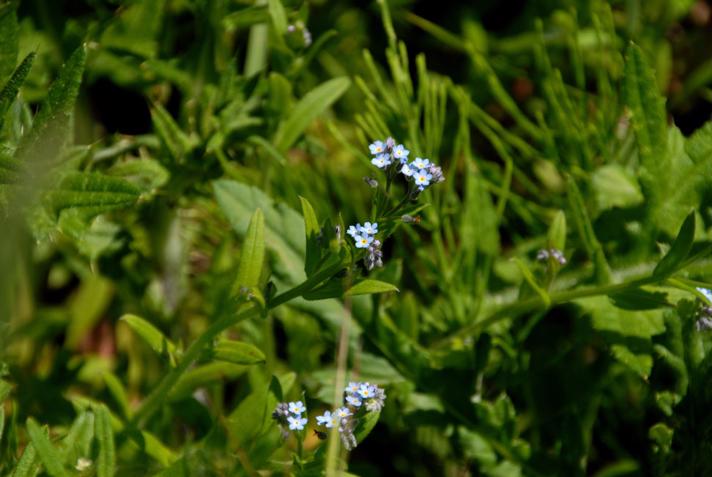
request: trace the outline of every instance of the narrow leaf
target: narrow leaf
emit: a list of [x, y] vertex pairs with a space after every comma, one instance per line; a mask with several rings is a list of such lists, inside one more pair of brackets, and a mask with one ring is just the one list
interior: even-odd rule
[[357, 283], [346, 292], [346, 296], [353, 296], [367, 294], [374, 294], [390, 292], [399, 292], [399, 289], [393, 285], [382, 281], [370, 279], [367, 279]]
[[112, 477], [115, 473], [116, 460], [114, 438], [109, 412], [105, 405], [101, 405], [96, 408], [95, 433], [99, 446], [99, 452], [96, 466], [98, 477]]
[[68, 473], [63, 466], [61, 457], [57, 449], [53, 446], [45, 432], [32, 418], [28, 418], [27, 423], [27, 432], [47, 473], [53, 477], [69, 477]]
[[183, 132], [178, 124], [163, 106], [159, 104], [155, 104], [151, 110], [151, 115], [155, 131], [164, 146], [171, 156], [173, 160], [178, 161], [182, 159], [184, 155], [192, 149], [192, 143], [188, 135]]
[[22, 62], [17, 67], [0, 92], [0, 117], [3, 117], [12, 103], [15, 99], [20, 88], [29, 73], [36, 54], [33, 52], [26, 56]]
[[627, 310], [648, 310], [666, 307], [674, 306], [668, 302], [666, 293], [658, 292], [652, 292], [639, 288], [635, 288], [608, 295], [614, 306]]
[[162, 355], [173, 355], [176, 351], [176, 346], [159, 330], [149, 322], [135, 315], [129, 314], [121, 316], [120, 320], [125, 322], [134, 331], [146, 341], [153, 350]]
[[687, 217], [683, 223], [675, 239], [667, 253], [656, 266], [653, 272], [653, 276], [662, 277], [669, 276], [678, 270], [689, 254], [694, 241], [695, 227], [695, 217], [693, 211]]
[[565, 213], [560, 210], [556, 214], [549, 228], [547, 237], [548, 247], [564, 252], [566, 244], [567, 225]]
[[610, 268], [608, 264], [602, 248], [596, 236], [584, 202], [580, 191], [573, 178], [569, 177], [567, 181], [568, 185], [568, 200], [574, 222], [581, 240], [589, 257], [592, 261], [594, 265], [597, 282], [600, 284], [610, 282]]
[[274, 138], [273, 142], [277, 150], [283, 152], [293, 145], [314, 119], [323, 114], [326, 109], [343, 95], [350, 86], [350, 79], [342, 77], [330, 80], [318, 86], [306, 94], [295, 106], [287, 118], [279, 126]]
[[281, 0], [268, 0], [268, 10], [278, 34], [284, 34], [287, 29], [287, 15], [283, 6]]
[[67, 208], [80, 208], [95, 215], [106, 211], [129, 206], [135, 203], [140, 195], [140, 190], [124, 179], [109, 176], [99, 173], [85, 173], [73, 172], [65, 176], [56, 188], [47, 193], [48, 204], [56, 214]]
[[300, 196], [300, 198], [305, 225], [306, 245], [305, 271], [308, 277], [314, 272], [321, 257], [320, 246], [318, 239], [320, 230], [317, 218], [313, 208], [307, 199]]
[[262, 210], [258, 208], [253, 214], [248, 227], [245, 239], [243, 244], [234, 291], [238, 290], [242, 287], [256, 287], [259, 283], [265, 257], [265, 235], [264, 216]]
[[230, 340], [222, 340], [215, 345], [211, 352], [213, 359], [240, 365], [247, 365], [260, 364], [266, 362], [266, 358], [264, 354], [260, 349], [253, 345], [248, 343]]
[[529, 285], [540, 297], [544, 303], [547, 308], [550, 306], [551, 302], [548, 292], [539, 285], [536, 280], [533, 274], [527, 265], [523, 261], [518, 258], [513, 258], [515, 263], [520, 270], [524, 279]]
[[37, 452], [33, 444], [29, 443], [25, 448], [23, 453], [12, 474], [12, 477], [35, 477], [39, 472], [41, 467], [41, 463], [38, 457]]

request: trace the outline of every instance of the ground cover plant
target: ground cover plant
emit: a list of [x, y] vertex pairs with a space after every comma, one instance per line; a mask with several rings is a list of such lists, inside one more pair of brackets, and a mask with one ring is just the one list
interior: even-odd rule
[[0, 475], [16, 476], [445, 476], [712, 476], [711, 364], [712, 296], [712, 71], [705, 46], [711, 40], [712, 6], [703, 0], [477, 2], [269, 0], [66, 0], [53, 2], [1, 0], [0, 13]]

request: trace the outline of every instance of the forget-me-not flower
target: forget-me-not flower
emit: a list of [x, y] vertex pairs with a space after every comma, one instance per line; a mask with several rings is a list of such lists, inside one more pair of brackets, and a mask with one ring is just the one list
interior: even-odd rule
[[372, 155], [376, 155], [381, 154], [386, 150], [386, 145], [381, 141], [378, 140], [368, 146]]
[[291, 416], [287, 418], [290, 431], [291, 430], [303, 430], [307, 422], [307, 419], [296, 416]]
[[402, 163], [405, 163], [410, 152], [409, 150], [405, 149], [405, 147], [401, 144], [397, 144], [393, 149], [393, 157], [397, 159]]
[[712, 290], [701, 287], [697, 287], [696, 290], [703, 294], [708, 301], [708, 302], [712, 303]]
[[414, 176], [415, 183], [421, 191], [430, 184], [430, 180], [432, 179], [432, 175], [425, 169], [422, 169], [415, 173]]
[[381, 169], [382, 169], [388, 166], [392, 163], [390, 156], [387, 154], [379, 154], [379, 155], [372, 159], [371, 162], [373, 164], [377, 167]]
[[403, 174], [408, 177], [410, 177], [414, 174], [414, 170], [409, 164], [405, 163], [404, 163], [400, 171]]
[[427, 159], [416, 157], [414, 161], [409, 165], [417, 170], [419, 170], [428, 168], [431, 164], [429, 160]]
[[350, 396], [346, 396], [345, 401], [350, 405], [354, 407], [359, 407], [362, 405], [362, 401], [355, 395], [348, 395]]
[[295, 402], [291, 402], [288, 404], [289, 408], [289, 412], [297, 416], [299, 416], [306, 411], [306, 409], [303, 404], [302, 401], [297, 401]]
[[363, 399], [367, 399], [373, 396], [374, 393], [373, 388], [369, 383], [362, 383], [359, 388], [358, 393]]
[[360, 234], [359, 233], [359, 229], [358, 226], [351, 225], [347, 230], [347, 234], [351, 236], [351, 237], [355, 239], [356, 235]]
[[335, 412], [336, 416], [340, 419], [343, 419], [348, 417], [352, 415], [351, 411], [346, 407], [340, 407], [342, 408], [338, 408]]
[[355, 242], [355, 246], [358, 248], [367, 248], [371, 243], [374, 239], [373, 237], [366, 234], [359, 234], [354, 237]]
[[378, 231], [378, 224], [376, 223], [365, 222], [363, 226], [360, 227], [360, 231], [369, 235], [374, 235], [379, 232]]
[[323, 425], [328, 428], [332, 428], [336, 424], [338, 420], [338, 416], [335, 414], [333, 414], [329, 411], [325, 411], [323, 415], [316, 417], [318, 425]]

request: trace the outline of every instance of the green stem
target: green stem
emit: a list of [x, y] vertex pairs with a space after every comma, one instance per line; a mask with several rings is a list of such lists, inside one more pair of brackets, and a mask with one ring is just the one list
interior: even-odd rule
[[[539, 295], [524, 300], [503, 306], [488, 317], [465, 326], [454, 333], [436, 342], [432, 348], [442, 348], [452, 340], [460, 337], [467, 336], [507, 318], [546, 309], [547, 307], [543, 299]], [[605, 285], [569, 291], [565, 291], [549, 294], [550, 306], [566, 303], [577, 299], [601, 295], [605, 295], [658, 282], [661, 281], [659, 277], [649, 276], [617, 284]]]

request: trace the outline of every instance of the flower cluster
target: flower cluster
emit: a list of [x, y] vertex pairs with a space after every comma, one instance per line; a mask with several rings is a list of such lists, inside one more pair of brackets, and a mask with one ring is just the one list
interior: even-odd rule
[[384, 405], [386, 397], [384, 390], [375, 385], [365, 382], [350, 382], [344, 393], [344, 406], [332, 411], [325, 411], [323, 415], [317, 417], [317, 424], [326, 428], [337, 428], [344, 447], [349, 451], [356, 447], [358, 441], [353, 433], [360, 418], [367, 412], [380, 412]]
[[709, 302], [712, 302], [712, 290], [700, 287], [697, 287], [697, 290], [704, 295], [708, 302], [708, 303], [703, 303], [700, 309], [699, 313], [699, 317], [695, 325], [698, 331], [708, 330], [712, 330], [712, 308], [709, 304]]
[[307, 418], [301, 416], [307, 411], [302, 401], [295, 401], [297, 402], [279, 403], [272, 414], [272, 418], [280, 425], [282, 431], [282, 435], [285, 439], [291, 431], [302, 431], [307, 422]]
[[552, 259], [559, 263], [561, 265], [566, 265], [567, 261], [563, 254], [560, 250], [553, 248], [549, 249], [540, 249], [537, 254], [536, 258], [540, 261], [546, 261]]
[[371, 160], [372, 164], [381, 169], [385, 169], [394, 164], [403, 175], [414, 183], [418, 191], [422, 191], [431, 184], [444, 181], [444, 177], [441, 168], [433, 163], [428, 159], [417, 157], [412, 162], [408, 163], [408, 157], [410, 153], [402, 144], [396, 144], [393, 138], [389, 138], [384, 141], [378, 140], [369, 145], [370, 152], [375, 157]]
[[367, 270], [372, 270], [375, 266], [382, 267], [383, 265], [382, 259], [381, 242], [374, 237], [378, 232], [378, 223], [365, 222], [364, 225], [358, 224], [350, 226], [346, 231], [353, 239], [357, 248], [367, 248], [367, 254], [364, 261]]

